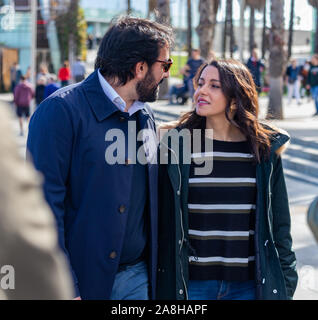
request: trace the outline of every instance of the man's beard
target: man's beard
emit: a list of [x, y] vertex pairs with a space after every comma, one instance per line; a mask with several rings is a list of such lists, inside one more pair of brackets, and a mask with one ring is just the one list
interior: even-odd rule
[[146, 75], [144, 79], [139, 81], [136, 86], [136, 90], [139, 98], [137, 99], [141, 102], [153, 102], [157, 99], [159, 91], [159, 85], [162, 83], [163, 79], [158, 83], [155, 82], [155, 79], [151, 71], [152, 70], [149, 70]]

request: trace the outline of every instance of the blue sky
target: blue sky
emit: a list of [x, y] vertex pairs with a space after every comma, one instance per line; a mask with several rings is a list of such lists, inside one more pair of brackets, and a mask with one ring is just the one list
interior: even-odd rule
[[[295, 0], [295, 13], [299, 18], [295, 20], [300, 22], [295, 24], [295, 29], [312, 30], [312, 21], [313, 11], [307, 0]], [[81, 0], [82, 7], [101, 8], [109, 9], [115, 12], [125, 10], [127, 1], [125, 0]], [[176, 13], [174, 16], [174, 20], [176, 24], [185, 24], [186, 11], [185, 8], [186, 4], [186, 0], [171, 0], [171, 12]], [[132, 7], [140, 11], [145, 12], [147, 11], [147, 0], [131, 0]], [[193, 24], [197, 25], [198, 15], [197, 11], [199, 0], [192, 0], [193, 6]], [[234, 12], [234, 18], [239, 20], [240, 8], [239, 0], [233, 0]], [[285, 22], [287, 27], [289, 22], [290, 0], [285, 0]], [[224, 16], [225, 0], [221, 0], [222, 6], [218, 16], [220, 20]], [[262, 19], [262, 14], [257, 13], [255, 18], [261, 21]], [[270, 10], [270, 1], [268, 0], [268, 15]], [[249, 14], [247, 9], [244, 17], [248, 18]], [[268, 17], [267, 21], [270, 21], [269, 15]]]

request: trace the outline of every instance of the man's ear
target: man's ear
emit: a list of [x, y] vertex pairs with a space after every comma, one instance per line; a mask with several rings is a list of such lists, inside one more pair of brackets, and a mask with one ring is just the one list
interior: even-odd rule
[[140, 62], [138, 62], [135, 67], [135, 74], [136, 78], [140, 80], [143, 79], [146, 74], [148, 70], [148, 66], [146, 62], [142, 61]]

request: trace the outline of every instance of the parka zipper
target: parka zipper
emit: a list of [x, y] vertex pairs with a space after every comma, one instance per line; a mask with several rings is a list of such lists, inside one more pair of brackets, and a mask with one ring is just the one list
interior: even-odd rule
[[[183, 221], [181, 205], [181, 201], [178, 202], [180, 202], [180, 206], [179, 210], [180, 214], [180, 222], [181, 228], [182, 238], [180, 242], [179, 253], [180, 258], [179, 260], [181, 273], [182, 281], [183, 282], [186, 300], [188, 300], [188, 291], [186, 283], [184, 276], [184, 274], [181, 257], [181, 253], [183, 245], [183, 243], [185, 240], [185, 234], [183, 226]], [[180, 198], [181, 194], [181, 190], [182, 182], [181, 171], [179, 166], [178, 159], [174, 151], [168, 146], [165, 143], [161, 142], [163, 144], [167, 147], [167, 149], [171, 151], [171, 152], [174, 156], [175, 157], [179, 175], [179, 186], [177, 192], [177, 193]]]
[[[182, 237], [180, 245], [179, 252], [180, 260], [179, 258], [181, 273], [182, 279], [184, 287], [186, 300], [188, 300], [188, 293], [187, 286], [185, 281], [183, 268], [182, 263], [181, 255], [183, 244], [185, 240], [185, 235], [183, 225], [183, 221], [181, 205], [181, 200], [180, 203], [180, 209], [179, 207], [180, 215], [180, 223], [181, 227]], [[179, 165], [178, 163], [178, 165], [179, 181], [179, 185], [178, 192], [179, 198], [181, 195], [181, 190], [182, 182], [181, 171]]]
[[272, 235], [272, 229], [269, 216], [270, 216], [271, 200], [271, 180], [273, 172], [273, 165], [271, 162], [271, 169], [269, 178], [268, 187], [268, 199], [267, 206], [268, 204], [267, 212], [267, 216], [269, 228], [270, 236], [270, 237], [273, 242]]

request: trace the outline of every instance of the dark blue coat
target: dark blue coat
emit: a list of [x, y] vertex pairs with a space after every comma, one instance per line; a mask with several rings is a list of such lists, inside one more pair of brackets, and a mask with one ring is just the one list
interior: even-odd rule
[[[113, 141], [105, 141], [105, 134], [110, 129], [117, 128], [127, 132], [127, 117], [105, 95], [100, 84], [96, 70], [82, 83], [60, 89], [42, 103], [33, 116], [30, 122], [27, 147], [31, 154], [36, 168], [44, 174], [44, 188], [45, 196], [56, 217], [60, 244], [68, 256], [72, 271], [76, 293], [84, 299], [108, 299], [110, 296], [121, 253], [125, 232], [126, 223], [129, 212], [131, 184], [133, 166], [128, 163], [111, 165], [105, 162], [105, 150]], [[157, 255], [157, 165], [148, 163], [149, 195], [149, 250], [149, 277], [151, 288], [150, 294], [154, 299]], [[147, 105], [139, 114], [139, 122], [142, 128], [149, 128], [155, 132], [154, 118], [150, 109]], [[125, 155], [128, 146], [126, 142]]]

